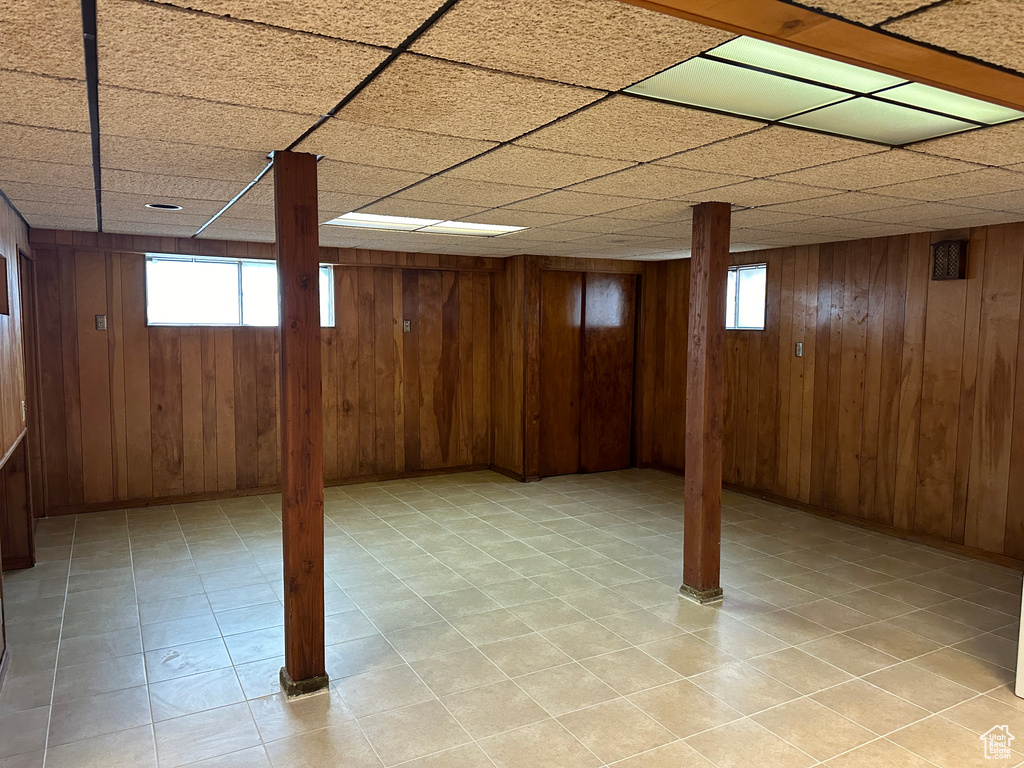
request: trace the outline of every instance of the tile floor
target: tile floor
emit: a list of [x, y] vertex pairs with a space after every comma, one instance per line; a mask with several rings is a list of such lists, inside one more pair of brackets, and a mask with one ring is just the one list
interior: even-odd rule
[[42, 520], [37, 568], [6, 575], [4, 585], [12, 665], [0, 699], [0, 768], [292, 767], [529, 768], [760, 766], [765, 768], [1013, 765], [1024, 759], [1024, 751], [997, 763], [985, 759], [980, 734], [1004, 724], [1024, 743], [1024, 701], [1012, 696], [1021, 574], [729, 493], [723, 513], [724, 605], [703, 608], [679, 599], [682, 481], [654, 471], [629, 471], [515, 484], [493, 473], [475, 473], [327, 490], [327, 618], [329, 693], [287, 705], [278, 691], [282, 630], [279, 498], [263, 497]]

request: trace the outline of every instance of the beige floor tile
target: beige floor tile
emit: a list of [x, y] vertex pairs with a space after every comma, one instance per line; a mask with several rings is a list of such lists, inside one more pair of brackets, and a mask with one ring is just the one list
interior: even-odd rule
[[522, 604], [508, 608], [508, 612], [524, 623], [531, 629], [535, 631], [541, 631], [578, 623], [588, 617], [559, 598], [553, 597], [541, 601]]
[[683, 680], [650, 689], [630, 696], [629, 700], [677, 736], [682, 738], [741, 719], [742, 714], [689, 681]]
[[404, 660], [395, 649], [383, 636], [375, 635], [328, 646], [326, 652], [327, 671], [332, 679], [337, 680], [350, 676], [395, 666], [404, 663]]
[[333, 691], [288, 701], [282, 693], [249, 700], [249, 708], [264, 743], [270, 742], [348, 722], [355, 719], [339, 694]]
[[479, 645], [528, 634], [532, 631], [529, 625], [521, 620], [506, 609], [499, 609], [456, 619], [452, 621], [452, 626], [470, 642]]
[[427, 701], [434, 700], [434, 695], [423, 683], [410, 666], [405, 664], [336, 680], [334, 685], [355, 717], [362, 717]]
[[218, 638], [222, 634], [212, 613], [196, 616], [145, 625], [142, 630], [143, 644], [146, 650], [154, 650], [189, 643]]
[[649, 611], [641, 609], [599, 618], [598, 622], [603, 626], [634, 645], [642, 645], [667, 639], [681, 635], [684, 631], [677, 625], [664, 619]]
[[934, 641], [943, 645], [950, 645], [961, 642], [982, 633], [982, 631], [956, 621], [934, 613], [928, 610], [922, 610], [902, 615], [893, 619], [891, 623]]
[[490, 660], [508, 676], [515, 677], [566, 663], [573, 660], [537, 632], [501, 641], [477, 646]]
[[470, 742], [471, 738], [441, 703], [436, 700], [360, 719], [359, 725], [385, 765], [390, 766]]
[[583, 666], [620, 694], [626, 695], [674, 681], [680, 678], [679, 674], [639, 649], [631, 648], [579, 661]]
[[880, 735], [884, 735], [928, 716], [929, 712], [888, 692], [861, 680], [854, 680], [812, 695], [811, 698], [847, 718]]
[[[933, 716], [905, 728], [889, 735], [889, 739], [900, 746], [942, 768], [980, 768], [1000, 762], [985, 757], [981, 734], [966, 729], [940, 716]], [[1014, 757], [1004, 762], [1010, 764], [1019, 763], [1024, 756], [1014, 749]]]
[[797, 691], [742, 662], [737, 662], [689, 678], [692, 682], [735, 709], [747, 715], [787, 702], [799, 696]]
[[380, 768], [381, 762], [356, 724], [349, 722], [267, 743], [266, 749], [274, 768], [334, 768], [339, 765], [348, 768]]
[[884, 621], [855, 629], [845, 633], [854, 639], [901, 660], [908, 660], [939, 649], [942, 645], [925, 637], [906, 630], [888, 621]]
[[1015, 697], [1012, 693], [1008, 693], [1005, 700], [990, 695], [978, 696], [942, 712], [942, 717], [979, 734], [983, 734], [995, 724], [1007, 725], [1013, 734], [1024, 733], [1024, 700]]
[[693, 636], [716, 647], [735, 658], [746, 659], [780, 650], [789, 646], [786, 642], [772, 635], [760, 631], [743, 622], [728, 618], [724, 618], [711, 627], [693, 632]]
[[874, 733], [841, 716], [811, 699], [802, 698], [760, 713], [751, 718], [789, 743], [818, 760], [826, 760], [877, 738]]
[[60, 668], [57, 671], [53, 695], [54, 704], [103, 693], [146, 685], [146, 674], [143, 654], [136, 654]]
[[227, 635], [237, 634], [274, 627], [283, 624], [283, 606], [277, 602], [215, 612], [215, 617], [222, 634]]
[[571, 663], [516, 678], [515, 682], [524, 690], [552, 716], [558, 716], [619, 697], [618, 693], [580, 665], [576, 663]]
[[402, 764], [401, 768], [493, 768], [493, 764], [476, 744], [467, 744], [410, 761]]
[[728, 652], [702, 639], [695, 634], [685, 634], [652, 643], [642, 646], [642, 650], [682, 676], [690, 676], [718, 668], [736, 661]]
[[985, 692], [1001, 686], [1013, 683], [1015, 677], [1013, 672], [952, 648], [944, 648], [915, 659], [910, 663], [978, 692]]
[[283, 625], [264, 629], [241, 633], [224, 637], [225, 644], [234, 664], [238, 665], [270, 658], [280, 653], [284, 646], [284, 632]]
[[782, 610], [759, 614], [749, 618], [744, 622], [763, 632], [773, 635], [790, 644], [798, 644], [815, 640], [831, 634], [831, 630], [824, 627], [787, 610]]
[[893, 667], [865, 676], [864, 680], [929, 711], [936, 712], [955, 705], [975, 695], [974, 691], [944, 678], [926, 671], [907, 661]]
[[0, 768], [43, 768], [45, 752], [44, 750], [37, 750], [37, 751], [15, 755], [5, 758], [0, 758]]
[[864, 644], [844, 634], [835, 634], [800, 645], [801, 650], [841, 669], [854, 676], [862, 676], [899, 663], [899, 659]]
[[445, 621], [391, 632], [385, 636], [388, 641], [406, 661], [413, 662], [468, 647], [472, 644], [454, 627]]
[[625, 649], [632, 644], [626, 639], [595, 621], [588, 620], [574, 624], [545, 631], [541, 635], [571, 657], [577, 660]]
[[851, 675], [796, 648], [790, 648], [748, 660], [749, 665], [785, 684], [805, 695], [836, 685], [851, 679]]
[[435, 610], [422, 599], [418, 597], [396, 602], [390, 602], [377, 605], [364, 605], [362, 610], [381, 632], [388, 633], [407, 628], [440, 622], [442, 618]]
[[542, 766], [546, 768], [595, 768], [603, 762], [589, 750], [556, 720], [546, 720], [526, 727], [481, 740], [479, 745], [497, 768], [522, 768], [526, 766]]
[[270, 759], [264, 746], [260, 745], [190, 764], [187, 768], [272, 768]]
[[52, 747], [47, 751], [46, 765], [52, 768], [156, 768], [157, 764], [155, 745], [152, 727], [147, 725], [87, 739], [60, 746]]
[[0, 718], [0, 758], [4, 758], [37, 751], [44, 748], [47, 743], [47, 730], [50, 714], [49, 706], [34, 709], [18, 711]]
[[908, 751], [886, 739], [879, 739], [874, 741], [828, 761], [824, 764], [829, 768], [912, 768], [934, 768], [934, 764]]
[[813, 758], [797, 749], [766, 729], [750, 720], [745, 719], [710, 730], [687, 739], [687, 744], [713, 763], [718, 768], [747, 768], [755, 765], [759, 768], [805, 768], [816, 762]]
[[60, 651], [57, 663], [59, 667], [72, 666], [142, 653], [141, 635], [137, 629], [133, 628], [95, 635], [61, 640]]
[[48, 746], [55, 746], [148, 724], [151, 720], [148, 690], [143, 686], [73, 700], [69, 702], [52, 705]]
[[480, 739], [547, 719], [549, 714], [514, 682], [507, 680], [443, 697], [441, 702], [474, 739]]
[[616, 699], [562, 716], [558, 719], [574, 736], [598, 757], [606, 762], [614, 762], [674, 741], [677, 737], [626, 699]]
[[459, 617], [496, 609], [501, 606], [475, 586], [463, 589], [431, 596], [425, 598], [426, 602], [442, 617], [449, 620]]
[[434, 657], [413, 663], [412, 667], [435, 695], [441, 696], [505, 680], [507, 676], [476, 648], [468, 648], [461, 651]]
[[713, 768], [713, 764], [707, 760], [683, 741], [676, 741], [615, 763], [613, 768], [679, 768], [683, 765], [687, 768]]
[[231, 666], [231, 660], [221, 638], [175, 646], [144, 653], [148, 679], [150, 683], [191, 675]]
[[260, 744], [260, 738], [247, 704], [241, 703], [156, 723], [154, 727], [158, 756], [161, 768], [171, 768], [236, 752]]
[[836, 632], [844, 632], [873, 622], [875, 618], [829, 599], [824, 599], [798, 606], [790, 609], [795, 613]]
[[242, 702], [245, 698], [234, 669], [231, 667], [186, 677], [175, 678], [150, 685], [150, 700], [154, 721], [169, 719]]

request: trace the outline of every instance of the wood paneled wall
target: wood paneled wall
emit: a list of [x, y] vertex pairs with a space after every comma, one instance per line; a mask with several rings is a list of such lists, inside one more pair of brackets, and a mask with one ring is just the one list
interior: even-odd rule
[[[768, 306], [765, 332], [729, 331], [727, 339], [724, 479], [727, 483], [934, 540], [1024, 560], [1024, 295], [1024, 223], [972, 229], [967, 281], [930, 281], [931, 235], [919, 234], [743, 254], [735, 263], [768, 262]], [[655, 412], [670, 414], [663, 404], [686, 396], [679, 386], [685, 357], [673, 361], [673, 342], [684, 345], [685, 327], [654, 303], [645, 308], [666, 319], [670, 338], [651, 342], [665, 352], [665, 394], [660, 402], [654, 386]], [[682, 453], [664, 448], [681, 442], [681, 429], [656, 419], [650, 462], [681, 469]], [[676, 263], [650, 267], [666, 297], [685, 293], [684, 264]], [[803, 343], [803, 357], [795, 357], [795, 343]]]
[[493, 363], [492, 392], [493, 465], [502, 471], [522, 479], [524, 471], [524, 421], [525, 333], [524, 314], [526, 259], [522, 255], [508, 258], [505, 272], [493, 274], [491, 328]]
[[[52, 513], [133, 501], [232, 494], [274, 487], [279, 480], [277, 331], [272, 328], [148, 327], [145, 322], [144, 255], [89, 246], [36, 243], [40, 305], [48, 307], [40, 322], [47, 510]], [[470, 260], [463, 269], [402, 268], [398, 266], [339, 266], [335, 268], [336, 327], [323, 332], [325, 471], [327, 483], [490, 464], [491, 271], [501, 266]], [[401, 254], [373, 255], [374, 263], [415, 263]], [[95, 331], [94, 316], [107, 314], [108, 331]], [[370, 258], [340, 254], [357, 263]], [[411, 321], [411, 332], [403, 333], [403, 320]]]
[[22, 302], [20, 294], [19, 263], [19, 249], [29, 253], [28, 230], [15, 211], [0, 198], [0, 256], [4, 257], [6, 269], [9, 314], [0, 314], [0, 463], [13, 446], [25, 427], [22, 417], [21, 403], [25, 398], [25, 381], [22, 325]]

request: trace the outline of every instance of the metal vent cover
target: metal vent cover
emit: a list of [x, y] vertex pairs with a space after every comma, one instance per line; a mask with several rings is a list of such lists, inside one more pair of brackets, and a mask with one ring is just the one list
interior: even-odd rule
[[932, 280], [947, 280], [966, 279], [966, 273], [968, 241], [962, 240], [945, 240], [933, 244], [933, 261]]

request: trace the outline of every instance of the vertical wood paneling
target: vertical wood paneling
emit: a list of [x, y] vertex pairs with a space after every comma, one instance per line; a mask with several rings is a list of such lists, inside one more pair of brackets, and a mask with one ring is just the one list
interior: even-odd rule
[[201, 330], [197, 328], [183, 328], [180, 335], [182, 423], [182, 453], [184, 493], [189, 494], [203, 493], [205, 489], [204, 464], [205, 460], [203, 405], [203, 383]]
[[156, 497], [183, 495], [184, 490], [182, 395], [180, 328], [151, 328], [149, 337], [150, 345], [150, 375], [153, 473], [153, 492]]

